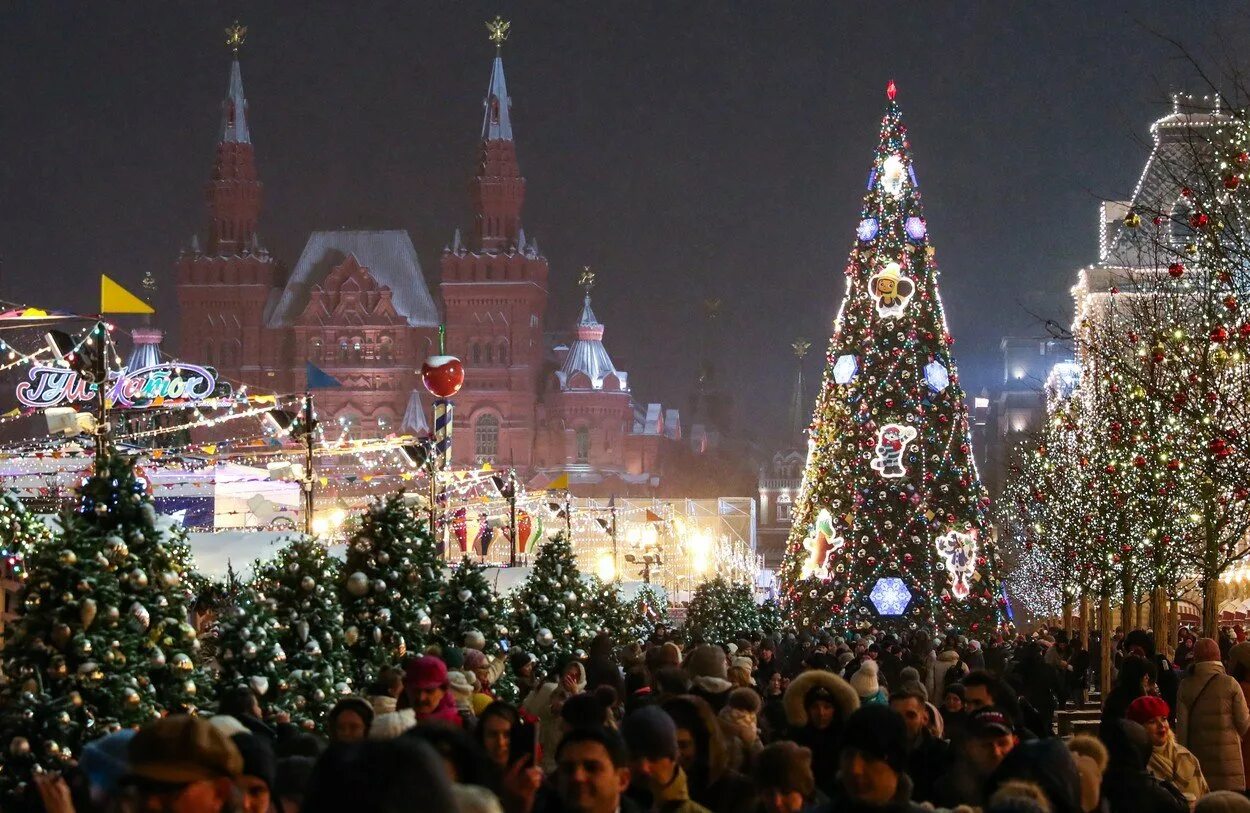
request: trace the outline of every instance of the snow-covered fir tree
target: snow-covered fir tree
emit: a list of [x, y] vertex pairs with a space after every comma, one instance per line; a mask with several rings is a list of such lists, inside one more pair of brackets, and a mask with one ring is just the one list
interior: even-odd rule
[[596, 632], [588, 608], [591, 597], [590, 587], [583, 581], [567, 536], [562, 532], [540, 545], [532, 571], [519, 590], [514, 593], [512, 607], [514, 637], [512, 643], [533, 654], [538, 660], [537, 668], [544, 673], [552, 673], [560, 660], [583, 647]]
[[374, 501], [363, 515], [350, 539], [339, 590], [346, 626], [345, 630], [359, 685], [366, 686], [375, 679], [382, 668], [400, 664], [411, 653], [420, 653], [433, 629], [433, 605], [444, 585], [440, 551], [425, 522], [400, 492]]

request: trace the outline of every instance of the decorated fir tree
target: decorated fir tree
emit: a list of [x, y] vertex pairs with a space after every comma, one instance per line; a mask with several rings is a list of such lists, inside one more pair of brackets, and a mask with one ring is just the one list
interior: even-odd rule
[[760, 603], [757, 609], [758, 619], [758, 630], [766, 636], [774, 635], [784, 629], [786, 625], [780, 602], [773, 598], [769, 598]]
[[619, 586], [613, 582], [605, 582], [596, 575], [589, 578], [591, 595], [587, 606], [592, 626], [596, 631], [606, 631], [617, 645], [623, 645], [637, 641], [633, 624], [631, 605], [622, 598]]
[[846, 268], [846, 290], [827, 353], [827, 366], [809, 433], [810, 449], [783, 568], [784, 604], [800, 628], [878, 626], [906, 630], [922, 625], [982, 629], [999, 621], [1001, 593], [994, 577], [996, 559], [987, 518], [988, 498], [973, 461], [967, 409], [950, 347], [952, 343], [938, 291], [937, 274], [907, 134], [891, 82], [886, 94], [889, 99], [852, 249]]
[[[482, 651], [489, 656], [501, 655], [500, 640], [508, 635], [506, 612], [503, 601], [486, 578], [484, 566], [466, 556], [452, 571], [434, 605], [434, 614], [438, 640], [445, 645], [460, 647], [482, 642]], [[475, 640], [480, 633], [481, 641]]]
[[744, 584], [733, 584], [720, 577], [699, 585], [687, 607], [684, 629], [684, 636], [688, 643], [697, 641], [721, 645], [727, 644], [758, 629], [758, 613], [751, 587]]
[[659, 626], [671, 631], [675, 626], [669, 614], [669, 603], [667, 595], [647, 583], [639, 591], [630, 605], [629, 619], [632, 626], [632, 639], [645, 643], [655, 632]]
[[533, 654], [538, 660], [538, 670], [550, 674], [561, 659], [583, 647], [596, 632], [588, 608], [592, 592], [582, 578], [566, 535], [562, 532], [543, 543], [539, 549], [530, 575], [513, 597], [512, 618], [513, 644]]
[[432, 607], [443, 586], [442, 563], [439, 549], [426, 526], [400, 492], [374, 501], [363, 515], [348, 544], [344, 575], [339, 589], [346, 626], [345, 632], [359, 683], [363, 686], [375, 680], [381, 668], [400, 664], [410, 652], [419, 654], [433, 628]]
[[319, 727], [338, 696], [351, 692], [353, 670], [343, 627], [343, 615], [336, 588], [340, 572], [340, 564], [330, 556], [324, 544], [315, 539], [302, 537], [291, 540], [270, 562], [256, 562], [253, 588], [274, 601], [279, 627], [269, 655], [276, 661], [286, 661], [289, 672], [273, 701], [272, 706], [289, 713], [294, 722], [310, 729]]
[[240, 579], [229, 564], [227, 577], [218, 606], [214, 643], [218, 687], [246, 685], [264, 702], [275, 702], [288, 679], [288, 663], [284, 657], [275, 657], [275, 647], [283, 631], [276, 615], [276, 603]]
[[[136, 725], [166, 712], [192, 708], [206, 697], [207, 682], [196, 664], [198, 641], [187, 617], [191, 598], [187, 585], [192, 566], [184, 536], [158, 529], [157, 516], [145, 483], [136, 477], [131, 460], [109, 449], [102, 471], [83, 483], [77, 509], [62, 516], [60, 534], [52, 538], [21, 515], [6, 518], [5, 542], [27, 548], [26, 577], [20, 597], [20, 617], [7, 628], [2, 668], [6, 679], [0, 699], [0, 743], [5, 760], [0, 782], [10, 800], [4, 809], [20, 809], [31, 769], [56, 769], [76, 758], [83, 742], [121, 726]], [[16, 512], [16, 505], [6, 500], [0, 513]], [[25, 540], [23, 528], [34, 536]]]

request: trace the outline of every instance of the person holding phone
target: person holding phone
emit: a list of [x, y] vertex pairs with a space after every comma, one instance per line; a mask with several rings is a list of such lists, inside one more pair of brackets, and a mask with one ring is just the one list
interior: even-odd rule
[[509, 703], [497, 700], [482, 711], [475, 734], [499, 774], [500, 797], [508, 813], [526, 813], [534, 808], [534, 802], [543, 780], [543, 772], [537, 765], [537, 752], [538, 732], [537, 723], [523, 719], [521, 712]]

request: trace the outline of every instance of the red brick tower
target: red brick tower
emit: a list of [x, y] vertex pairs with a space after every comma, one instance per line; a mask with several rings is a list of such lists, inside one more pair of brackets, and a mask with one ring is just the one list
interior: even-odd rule
[[547, 298], [548, 264], [534, 241], [527, 241], [520, 219], [526, 184], [519, 171], [511, 122], [511, 103], [506, 87], [501, 49], [508, 25], [498, 19], [488, 26], [497, 48], [484, 105], [479, 165], [470, 187], [475, 219], [469, 245], [462, 243], [459, 230], [441, 258], [441, 294], [444, 304], [448, 351], [464, 360], [467, 382], [455, 400], [455, 438], [452, 461], [459, 466], [487, 460], [528, 472], [533, 463], [538, 392], [544, 354], [543, 321]]
[[180, 323], [180, 358], [214, 366], [228, 379], [257, 383], [262, 366], [273, 369], [278, 343], [263, 341], [264, 310], [272, 288], [280, 283], [282, 269], [261, 245], [256, 230], [261, 208], [263, 187], [257, 176], [238, 55], [246, 29], [236, 26], [229, 31], [228, 43], [234, 51], [214, 165], [205, 190], [209, 219], [208, 239], [202, 250], [197, 236], [177, 259]]

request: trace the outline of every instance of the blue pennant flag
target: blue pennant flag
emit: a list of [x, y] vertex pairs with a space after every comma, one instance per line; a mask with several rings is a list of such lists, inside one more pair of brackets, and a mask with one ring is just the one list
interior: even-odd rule
[[310, 362], [306, 362], [306, 385], [308, 390], [321, 389], [334, 389], [342, 386], [338, 380], [320, 368]]

